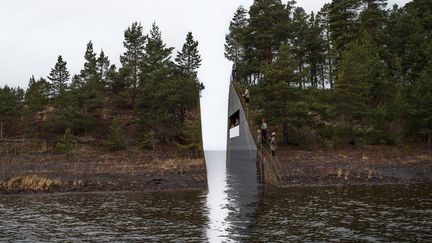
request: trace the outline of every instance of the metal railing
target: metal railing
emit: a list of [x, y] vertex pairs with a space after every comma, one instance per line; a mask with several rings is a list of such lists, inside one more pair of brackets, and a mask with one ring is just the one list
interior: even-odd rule
[[[258, 158], [262, 168], [260, 168], [265, 170], [260, 172], [264, 175], [264, 182], [267, 183], [273, 184], [277, 186], [280, 184], [282, 178], [280, 173], [281, 169], [281, 165], [279, 161], [276, 156], [271, 156], [269, 149], [264, 146], [254, 135], [253, 138], [258, 149]], [[250, 130], [256, 130], [251, 124], [249, 121], [249, 112], [250, 106], [246, 105], [244, 101], [239, 94], [243, 94], [244, 92], [241, 86], [237, 83], [232, 83], [233, 86], [237, 95], [240, 99], [241, 104], [245, 111], [246, 121], [248, 125]], [[251, 134], [254, 134], [253, 131], [251, 131]]]

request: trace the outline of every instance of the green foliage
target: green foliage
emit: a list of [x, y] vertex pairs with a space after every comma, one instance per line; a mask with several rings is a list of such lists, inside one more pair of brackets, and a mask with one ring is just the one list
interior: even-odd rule
[[225, 46], [225, 57], [229, 60], [235, 63], [240, 63], [244, 56], [244, 47], [243, 47], [246, 28], [248, 25], [247, 16], [246, 18], [247, 13], [246, 9], [241, 5], [236, 11], [232, 20], [229, 27], [230, 33], [225, 37], [226, 41]]
[[154, 72], [158, 72], [161, 67], [165, 68], [173, 65], [171, 58], [172, 52], [174, 48], [170, 47], [166, 47], [166, 45], [163, 41], [161, 32], [158, 26], [154, 22], [153, 24], [150, 33], [147, 39], [147, 42], [144, 49], [145, 53], [143, 63], [143, 69], [147, 75], [151, 75], [153, 71]]
[[113, 73], [112, 74], [113, 70], [115, 76], [115, 69], [116, 69], [115, 65], [110, 66], [110, 62], [109, 58], [105, 54], [103, 50], [102, 49], [96, 61], [96, 70], [98, 77], [100, 81], [104, 86], [108, 86], [113, 81], [111, 80]]
[[375, 130], [373, 131], [372, 131], [368, 134], [369, 142], [374, 145], [395, 145], [397, 140], [396, 136], [393, 134], [389, 132], [380, 130]]
[[91, 80], [98, 80], [97, 65], [96, 53], [94, 52], [92, 40], [87, 45], [86, 51], [84, 57], [85, 58], [84, 69], [81, 70], [80, 77], [84, 80], [85, 84]]
[[[36, 137], [53, 141], [58, 151], [68, 153], [73, 140], [71, 130], [83, 141], [94, 141], [105, 146], [110, 150], [120, 150], [126, 148], [126, 141], [131, 144], [142, 143], [146, 149], [155, 149], [156, 143], [185, 144], [195, 147], [200, 143], [200, 137], [192, 133], [191, 124], [185, 123], [198, 108], [199, 96], [203, 86], [198, 79], [197, 72], [202, 60], [198, 51], [198, 43], [189, 32], [182, 50], [177, 52], [176, 63], [172, 60], [173, 47], [167, 47], [163, 40], [159, 27], [154, 23], [148, 36], [144, 35], [142, 25], [135, 22], [124, 31], [124, 43], [125, 51], [120, 57], [121, 67], [117, 69], [101, 49], [99, 54], [95, 52], [92, 41], [88, 41], [84, 56], [85, 62], [79, 74], [74, 74], [69, 84], [70, 75], [65, 61], [59, 56], [48, 77], [50, 82], [32, 77], [24, 96], [24, 90], [5, 87], [0, 89], [0, 121], [7, 133], [23, 137]], [[195, 132], [201, 134], [199, 128]], [[105, 142], [98, 142], [104, 138]], [[137, 132], [140, 136], [134, 136]]]
[[[432, 146], [431, 142], [432, 138], [432, 61], [429, 61], [426, 69], [422, 72], [418, 81], [414, 84], [409, 96], [409, 101], [408, 99], [409, 107], [409, 117], [408, 122], [409, 130], [418, 134], [422, 134], [427, 137], [429, 146]], [[431, 49], [430, 55], [432, 58], [432, 47]]]
[[25, 93], [24, 103], [25, 103], [27, 110], [33, 113], [41, 110], [48, 104], [50, 95], [50, 85], [45, 79], [41, 78], [39, 79], [41, 80], [36, 81], [32, 75], [28, 87]]
[[198, 119], [188, 119], [185, 123], [184, 127], [182, 130], [181, 138], [182, 142], [181, 143], [177, 143], [178, 152], [181, 153], [186, 153], [193, 154], [194, 156], [201, 151], [202, 147], [201, 138], [202, 140], [201, 133], [201, 127], [200, 120]]
[[118, 92], [128, 93], [130, 99], [128, 103], [132, 105], [134, 104], [137, 93], [138, 86], [143, 72], [143, 64], [145, 53], [145, 46], [147, 38], [143, 33], [143, 28], [140, 23], [134, 22], [124, 33], [124, 40], [123, 44], [126, 50], [124, 54], [120, 56], [120, 60], [122, 65], [121, 69], [119, 71], [120, 78], [116, 85]]
[[248, 28], [248, 33], [254, 33], [254, 37], [247, 41], [247, 45], [248, 49], [258, 56], [260, 60], [264, 60], [265, 63], [270, 64], [273, 60], [273, 55], [279, 48], [281, 43], [287, 39], [287, 32], [288, 20], [285, 5], [279, 0], [256, 0], [250, 8], [249, 13], [250, 16]]
[[67, 69], [67, 62], [63, 60], [62, 56], [60, 54], [57, 59], [57, 63], [56, 63], [54, 68], [52, 68], [48, 78], [51, 82], [51, 93], [52, 97], [56, 98], [60, 96], [65, 93], [68, 87], [67, 82], [69, 81], [70, 75], [68, 70]]
[[200, 87], [195, 80], [172, 68], [168, 68], [160, 67], [158, 70], [153, 72], [153, 79], [147, 81], [144, 86], [140, 87], [140, 93], [145, 94], [145, 96], [138, 98], [135, 110], [139, 118], [139, 122], [144, 130], [151, 130], [155, 132], [155, 137], [160, 140], [170, 141], [178, 137], [184, 124], [185, 116], [188, 111], [197, 107], [198, 103], [198, 98]]
[[63, 136], [59, 137], [57, 142], [55, 146], [56, 151], [61, 153], [65, 153], [66, 154], [72, 152], [74, 148], [74, 138], [70, 128], [67, 128], [64, 132]]
[[11, 119], [19, 115], [21, 110], [23, 98], [24, 96], [24, 92], [22, 89], [18, 88], [13, 88], [6, 86], [5, 85], [2, 89], [0, 86], [0, 121], [4, 121], [10, 119]]
[[368, 33], [364, 32], [362, 38], [351, 43], [343, 56], [336, 84], [336, 94], [337, 104], [336, 108], [341, 116], [342, 120], [351, 124], [361, 123], [366, 118], [370, 115], [370, 110], [384, 103], [388, 94], [388, 88], [382, 76], [382, 70], [384, 67], [380, 64], [378, 51]]
[[355, 40], [357, 36], [359, 28], [359, 23], [357, 22], [361, 0], [333, 0], [330, 4], [328, 8], [329, 20], [328, 18], [329, 26], [329, 30], [331, 33], [331, 40], [335, 50], [337, 63], [341, 59], [343, 54], [348, 46], [348, 44]]
[[263, 82], [255, 88], [252, 88], [252, 92], [257, 94], [256, 102], [252, 105], [255, 109], [259, 109], [265, 111], [261, 114], [270, 124], [279, 124], [283, 125], [284, 143], [289, 145], [288, 130], [289, 126], [298, 133], [306, 126], [310, 126], [313, 121], [312, 115], [310, 112], [310, 104], [306, 103], [302, 98], [306, 91], [300, 88], [301, 76], [295, 70], [297, 65], [288, 45], [284, 44], [280, 48], [278, 57], [272, 64], [268, 64], [265, 68]]
[[70, 128], [78, 134], [94, 131], [99, 131], [103, 130], [100, 123], [100, 119], [80, 113], [72, 108], [69, 108], [61, 110], [56, 110], [48, 116], [48, 120], [44, 122], [42, 128], [45, 133], [50, 137], [55, 134], [61, 134], [65, 129]]
[[[144, 70], [146, 71], [144, 77], [145, 82], [141, 83], [135, 106], [135, 111], [138, 117], [138, 122], [144, 134], [149, 133], [146, 131], [153, 131], [153, 136], [155, 140], [165, 142], [173, 141], [179, 138], [184, 124], [186, 114], [191, 110], [197, 107], [199, 94], [201, 88], [194, 74], [194, 70], [199, 64], [197, 59], [191, 62], [192, 73], [186, 72], [182, 69], [177, 68], [171, 60], [171, 53], [173, 48], [167, 47], [163, 42], [159, 28], [154, 23], [153, 25], [145, 47], [146, 55], [144, 59]], [[196, 48], [196, 44], [193, 40], [190, 34], [188, 47], [190, 44], [192, 49]], [[195, 49], [192, 54], [197, 57], [199, 55]], [[180, 57], [180, 65], [188, 64], [183, 62]]]
[[155, 132], [153, 130], [149, 130], [149, 131], [144, 132], [141, 142], [141, 146], [145, 149], [153, 149], [153, 145], [157, 142], [157, 140], [155, 136]]
[[317, 131], [319, 136], [324, 139], [332, 139], [334, 135], [334, 127], [331, 125], [321, 124], [321, 125], [317, 127]]
[[189, 32], [186, 38], [186, 42], [183, 46], [181, 52], [177, 52], [176, 63], [177, 61], [177, 66], [186, 74], [193, 77], [196, 77], [197, 73], [197, 69], [200, 67], [202, 60], [199, 54], [198, 49], [198, 41], [195, 41], [191, 32]]
[[71, 85], [71, 92], [74, 94], [72, 98], [76, 98], [74, 103], [86, 113], [90, 111], [95, 110], [103, 106], [104, 86], [104, 82], [103, 78], [107, 71], [107, 66], [109, 65], [109, 61], [102, 51], [99, 58], [96, 58], [96, 54], [93, 49], [93, 44], [91, 41], [87, 44], [87, 48], [84, 56], [85, 58], [84, 69], [81, 70], [79, 77], [75, 76], [73, 81], [73, 85]]
[[126, 143], [124, 137], [124, 126], [122, 121], [120, 117], [115, 117], [108, 129], [108, 136], [105, 142], [105, 145], [109, 150], [114, 151], [122, 150], [126, 148]]
[[409, 1], [402, 9], [396, 6], [390, 11], [386, 9], [387, 0], [333, 0], [324, 6], [319, 13], [306, 13], [303, 8], [295, 6], [293, 0], [286, 3], [275, 0], [255, 0], [249, 10], [240, 7], [236, 12], [230, 24], [229, 33], [226, 37], [225, 57], [237, 64], [237, 78], [250, 89], [252, 104], [249, 113], [258, 127], [261, 123], [261, 119], [266, 118], [271, 129], [282, 133], [284, 143], [307, 147], [312, 143], [328, 146], [343, 144], [361, 145], [365, 143], [378, 144], [394, 144], [406, 141], [420, 141], [426, 138], [432, 147], [432, 128], [430, 124], [430, 109], [432, 102], [429, 96], [430, 90], [432, 49], [428, 42], [432, 37], [432, 6], [428, 0]]

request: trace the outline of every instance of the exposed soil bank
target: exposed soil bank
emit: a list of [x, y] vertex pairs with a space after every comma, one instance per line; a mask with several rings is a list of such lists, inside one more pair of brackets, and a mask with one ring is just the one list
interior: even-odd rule
[[426, 149], [418, 148], [406, 148], [387, 146], [366, 146], [366, 147], [355, 149], [348, 148], [344, 149], [326, 150], [310, 151], [298, 150], [287, 148], [279, 148], [278, 153], [278, 159], [280, 164], [281, 186], [316, 186], [339, 185], [364, 185], [395, 184], [428, 183], [432, 182], [432, 152]]
[[169, 191], [204, 190], [207, 186], [204, 158], [191, 159], [181, 158], [170, 158], [166, 156], [159, 156], [157, 160], [152, 160], [150, 153], [136, 151], [127, 151], [116, 153], [107, 153], [83, 151], [81, 153], [70, 155], [60, 155], [45, 153], [24, 154], [5, 156], [0, 157], [0, 194], [32, 193], [49, 192], [82, 192], [105, 191]]

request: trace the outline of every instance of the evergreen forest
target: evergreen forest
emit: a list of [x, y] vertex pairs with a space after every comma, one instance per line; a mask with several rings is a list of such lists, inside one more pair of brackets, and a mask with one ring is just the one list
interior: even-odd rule
[[304, 147], [328, 147], [358, 145], [381, 145], [428, 144], [432, 149], [432, 0], [412, 0], [402, 7], [396, 5], [388, 6], [387, 0], [334, 0], [323, 6], [319, 12], [308, 13], [294, 1], [268, 0], [255, 0], [249, 9], [240, 6], [235, 13], [229, 26], [229, 32], [226, 37], [225, 57], [236, 64], [236, 81], [238, 88], [248, 88], [250, 92], [250, 106], [248, 112], [256, 127], [260, 127], [262, 118], [266, 118], [270, 130], [276, 132], [280, 144]]
[[148, 34], [144, 33], [142, 25], [136, 21], [124, 31], [124, 52], [120, 57], [120, 66], [116, 67], [102, 49], [98, 54], [94, 49], [92, 41], [88, 42], [84, 55], [85, 62], [80, 73], [74, 75], [69, 72], [66, 60], [60, 55], [47, 77], [36, 78], [32, 76], [29, 81], [27, 89], [6, 86], [0, 87], [0, 139], [5, 140], [29, 139], [48, 141], [56, 151], [67, 152], [73, 143], [94, 144], [112, 151], [122, 150], [131, 146], [154, 150], [157, 145], [163, 144], [174, 145], [178, 151], [198, 151], [202, 149], [199, 109], [200, 92], [204, 88], [197, 78], [197, 71], [201, 63], [201, 59], [198, 49], [198, 43], [190, 32], [187, 35], [182, 49], [174, 53], [174, 48], [169, 47], [162, 41], [161, 29], [154, 23]]

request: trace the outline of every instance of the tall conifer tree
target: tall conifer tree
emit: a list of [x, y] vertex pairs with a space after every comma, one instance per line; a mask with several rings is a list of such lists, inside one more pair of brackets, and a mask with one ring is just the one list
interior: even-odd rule
[[61, 94], [62, 94], [67, 90], [68, 86], [67, 82], [69, 81], [70, 75], [68, 70], [67, 69], [67, 62], [63, 60], [62, 56], [60, 54], [57, 59], [57, 63], [56, 63], [54, 68], [52, 68], [48, 78], [51, 82], [52, 94], [55, 98], [56, 97]]
[[200, 67], [202, 60], [198, 50], [198, 41], [195, 41], [191, 32], [189, 32], [186, 38], [186, 42], [183, 46], [181, 52], [177, 52], [176, 62], [180, 69], [186, 74], [194, 78], [196, 78], [197, 74], [197, 69]]
[[145, 48], [147, 36], [144, 36], [143, 32], [143, 28], [141, 24], [135, 21], [124, 33], [124, 40], [123, 44], [126, 49], [125, 53], [119, 57], [122, 65], [119, 71], [121, 77], [124, 81], [125, 86], [130, 89], [130, 93], [129, 97], [131, 98], [130, 102], [133, 106], [137, 93], [137, 91], [143, 71], [142, 69], [145, 52]]

